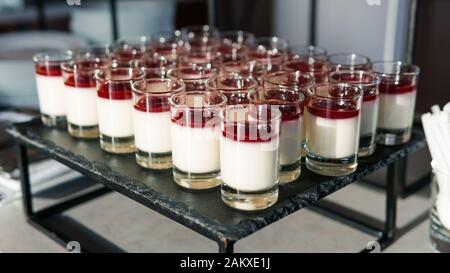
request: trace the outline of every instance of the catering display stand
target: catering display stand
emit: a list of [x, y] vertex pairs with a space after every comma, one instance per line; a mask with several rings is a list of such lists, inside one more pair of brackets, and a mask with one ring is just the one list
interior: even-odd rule
[[[280, 186], [279, 199], [274, 206], [263, 211], [251, 213], [237, 211], [226, 206], [221, 200], [219, 188], [202, 192], [192, 192], [181, 189], [173, 182], [172, 171], [152, 171], [141, 168], [135, 163], [134, 154], [124, 155], [109, 154], [101, 150], [97, 140], [82, 141], [69, 136], [66, 131], [44, 127], [38, 118], [29, 122], [15, 124], [7, 130], [15, 139], [18, 147], [24, 210], [29, 222], [63, 245], [70, 241], [78, 241], [84, 252], [97, 251], [124, 251], [104, 239], [100, 241], [103, 246], [90, 244], [82, 235], [92, 235], [92, 231], [77, 223], [71, 230], [78, 229], [80, 236], [71, 237], [67, 230], [52, 225], [48, 219], [67, 210], [111, 191], [115, 191], [189, 228], [218, 243], [219, 252], [232, 253], [234, 243], [259, 230], [303, 208], [313, 208], [327, 214], [326, 208], [314, 206], [318, 201], [381, 168], [388, 166], [387, 179], [386, 220], [383, 228], [372, 227], [361, 220], [362, 230], [376, 236], [382, 248], [388, 246], [395, 239], [397, 190], [401, 180], [402, 162], [407, 155], [425, 146], [425, 139], [421, 130], [414, 130], [411, 141], [403, 145], [392, 147], [377, 147], [375, 154], [366, 159], [360, 159], [357, 171], [350, 175], [338, 177], [327, 177], [314, 174], [302, 166], [302, 174], [298, 180], [287, 185]], [[27, 154], [28, 147], [37, 150], [79, 172], [88, 178], [99, 183], [99, 187], [38, 211], [34, 211], [30, 185]], [[354, 226], [359, 228], [357, 218]]]

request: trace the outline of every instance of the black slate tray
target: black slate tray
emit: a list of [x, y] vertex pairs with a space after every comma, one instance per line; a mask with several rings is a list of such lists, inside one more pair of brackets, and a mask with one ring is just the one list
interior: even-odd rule
[[64, 130], [52, 129], [43, 126], [38, 118], [29, 122], [16, 124], [6, 130], [19, 142], [40, 151], [70, 167], [116, 191], [200, 233], [209, 238], [219, 242], [234, 242], [243, 238], [278, 220], [323, 198], [375, 171], [390, 164], [425, 145], [425, 139], [420, 130], [415, 131], [410, 142], [406, 144], [394, 147], [388, 147], [378, 146], [375, 154], [366, 159], [361, 159], [357, 170], [354, 174], [340, 177], [324, 177], [311, 172], [302, 165], [302, 173], [298, 181], [286, 185], [280, 186], [278, 202], [272, 207], [256, 213], [241, 212], [228, 207], [221, 201], [219, 188], [203, 192], [190, 192], [182, 189], [173, 182], [171, 171], [160, 172], [143, 169], [136, 164], [134, 155], [114, 155], [102, 151], [97, 140], [81, 141], [71, 137]]

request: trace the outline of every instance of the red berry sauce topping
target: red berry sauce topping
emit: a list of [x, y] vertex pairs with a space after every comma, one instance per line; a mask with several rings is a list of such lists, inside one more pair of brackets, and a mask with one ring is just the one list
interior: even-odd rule
[[132, 80], [143, 78], [143, 74], [140, 70], [136, 69], [119, 68], [115, 69], [101, 71], [98, 75], [97, 80], [97, 95], [102, 98], [116, 100], [124, 100], [132, 98], [132, 91], [131, 84]]
[[60, 66], [61, 62], [50, 62], [46, 64], [40, 64], [38, 62], [35, 66], [36, 74], [44, 76], [62, 76], [61, 66], [60, 68]]

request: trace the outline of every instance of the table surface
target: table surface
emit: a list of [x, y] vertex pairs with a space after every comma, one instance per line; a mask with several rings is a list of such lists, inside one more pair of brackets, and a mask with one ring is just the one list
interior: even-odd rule
[[198, 192], [187, 191], [177, 186], [173, 180], [171, 171], [154, 171], [143, 169], [137, 165], [133, 154], [125, 155], [117, 155], [106, 153], [100, 149], [98, 140], [79, 140], [71, 137], [63, 130], [47, 128], [43, 126], [38, 118], [29, 122], [15, 124], [6, 130], [20, 143], [40, 151], [70, 167], [116, 191], [216, 241], [236, 241], [245, 237], [276, 221], [281, 219], [333, 193], [371, 173], [404, 157], [418, 149], [425, 146], [425, 139], [421, 130], [414, 130], [411, 141], [403, 145], [392, 147], [377, 146], [376, 152], [371, 156], [365, 159], [360, 159], [356, 172], [350, 175], [338, 177], [327, 177], [315, 174], [302, 165], [302, 174], [298, 180], [289, 184], [280, 186], [278, 202], [272, 207], [260, 212], [243, 212], [235, 210], [227, 206], [221, 201], [220, 188]]

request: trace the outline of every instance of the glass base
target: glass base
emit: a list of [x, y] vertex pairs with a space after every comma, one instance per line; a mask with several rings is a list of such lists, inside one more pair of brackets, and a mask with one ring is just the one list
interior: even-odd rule
[[301, 160], [297, 160], [299, 161], [290, 164], [284, 165], [281, 166], [281, 168], [279, 178], [279, 182], [282, 184], [289, 183], [294, 181], [299, 178], [299, 177], [301, 173]]
[[376, 146], [374, 143], [373, 145], [365, 147], [360, 147], [358, 151], [358, 157], [367, 157], [371, 155], [375, 152]]
[[62, 128], [66, 128], [67, 127], [67, 123], [66, 116], [52, 116], [42, 113], [41, 114], [41, 119], [43, 124], [48, 127]]
[[132, 153], [135, 152], [134, 137], [135, 136], [125, 137], [112, 137], [102, 134], [100, 134], [100, 147], [104, 150], [111, 153], [120, 154]]
[[90, 139], [94, 139], [99, 137], [99, 132], [98, 125], [90, 126], [84, 126], [76, 125], [72, 123], [68, 122], [68, 131], [69, 135], [78, 138]]
[[136, 150], [136, 160], [138, 164], [142, 167], [155, 170], [161, 170], [168, 169], [172, 168], [172, 156], [171, 152], [163, 153], [150, 153], [143, 151], [138, 148]]
[[207, 173], [188, 173], [180, 170], [174, 166], [173, 171], [174, 181], [180, 186], [187, 189], [196, 190], [201, 190], [210, 189], [215, 187], [221, 184], [220, 174], [219, 170]]
[[236, 190], [230, 187], [225, 184], [222, 184], [221, 189], [221, 194], [223, 202], [229, 206], [236, 209], [246, 211], [251, 211], [262, 210], [267, 208], [273, 205], [277, 202], [278, 198], [278, 184], [271, 188], [263, 191], [253, 192], [245, 192]]
[[377, 131], [377, 143], [382, 145], [391, 146], [407, 143], [410, 139], [411, 135], [411, 128], [401, 129], [386, 129], [378, 128]]
[[305, 165], [308, 169], [318, 174], [326, 176], [340, 176], [347, 175], [352, 173], [356, 170], [357, 166], [357, 160], [355, 155], [344, 158], [336, 159], [329, 159], [309, 154], [306, 157]]

